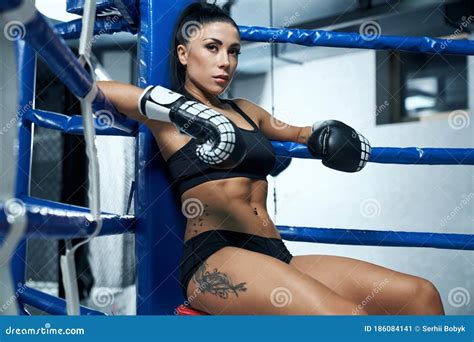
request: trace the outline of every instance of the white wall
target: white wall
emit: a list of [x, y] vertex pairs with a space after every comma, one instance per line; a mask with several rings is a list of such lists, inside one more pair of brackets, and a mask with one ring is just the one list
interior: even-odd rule
[[[273, 213], [273, 183], [277, 192], [277, 224], [313, 227], [327, 227], [459, 233], [474, 233], [473, 227], [474, 197], [473, 168], [466, 166], [418, 166], [369, 163], [362, 172], [351, 174], [330, 170], [315, 160], [294, 159], [290, 167], [273, 181], [269, 177], [270, 185], [268, 203], [269, 213]], [[451, 129], [446, 118], [433, 121], [375, 126], [376, 101], [375, 96], [375, 51], [364, 51], [336, 57], [316, 60], [301, 65], [291, 65], [275, 70], [275, 115], [290, 124], [306, 126], [319, 119], [337, 119], [345, 122], [364, 134], [374, 147], [392, 146], [397, 147], [473, 147], [473, 122], [466, 128], [459, 130]], [[463, 287], [474, 297], [474, 252], [416, 248], [371, 247], [285, 242], [293, 255], [308, 254], [333, 254], [361, 259], [400, 271], [424, 277], [434, 282], [440, 291], [448, 314], [474, 314], [473, 297], [467, 306], [458, 307], [449, 304], [448, 295], [455, 287]], [[270, 112], [271, 104], [269, 75], [242, 80], [235, 79], [233, 86], [233, 96], [246, 98], [260, 104]], [[474, 66], [472, 57], [470, 63], [470, 76], [472, 81]]]

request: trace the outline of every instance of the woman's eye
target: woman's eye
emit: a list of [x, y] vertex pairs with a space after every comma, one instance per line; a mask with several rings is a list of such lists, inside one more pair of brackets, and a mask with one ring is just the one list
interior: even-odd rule
[[209, 50], [213, 51], [217, 49], [217, 46], [213, 45], [209, 45], [208, 48]]
[[235, 49], [231, 50], [230, 49], [230, 53], [236, 55], [240, 55], [241, 53], [239, 50]]

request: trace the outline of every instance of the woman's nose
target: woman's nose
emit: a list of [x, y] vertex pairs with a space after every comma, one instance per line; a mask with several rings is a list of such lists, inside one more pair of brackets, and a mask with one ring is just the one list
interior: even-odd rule
[[228, 56], [227, 53], [224, 53], [220, 54], [218, 62], [220, 68], [221, 67], [228, 67], [230, 65], [230, 61]]

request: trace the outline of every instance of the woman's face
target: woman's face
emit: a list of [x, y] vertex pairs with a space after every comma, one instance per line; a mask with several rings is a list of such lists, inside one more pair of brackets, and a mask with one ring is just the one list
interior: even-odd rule
[[177, 50], [178, 57], [180, 61], [186, 68], [186, 82], [189, 86], [198, 88], [199, 90], [212, 96], [216, 96], [222, 93], [230, 83], [232, 79], [238, 63], [238, 56], [241, 47], [239, 34], [234, 26], [228, 23], [218, 22], [205, 24], [197, 29], [197, 25], [194, 26], [194, 31], [190, 29], [189, 41], [187, 45], [178, 45]]

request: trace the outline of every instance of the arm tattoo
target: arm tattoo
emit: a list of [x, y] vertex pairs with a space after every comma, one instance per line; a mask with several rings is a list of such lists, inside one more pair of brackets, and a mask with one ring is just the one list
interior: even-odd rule
[[238, 284], [232, 284], [230, 279], [224, 272], [219, 272], [216, 267], [212, 272], [206, 270], [207, 266], [205, 261], [199, 268], [196, 272], [193, 278], [195, 282], [197, 287], [201, 290], [202, 293], [208, 292], [215, 295], [219, 296], [220, 298], [227, 299], [230, 293], [234, 293], [238, 298], [238, 291], [244, 292], [247, 290], [245, 282]]
[[311, 126], [307, 126], [309, 127], [302, 127], [297, 137], [297, 141], [298, 143], [307, 144], [308, 139], [311, 134]]
[[306, 143], [308, 139], [308, 136], [306, 135], [299, 135], [298, 137], [298, 141], [302, 143]]

